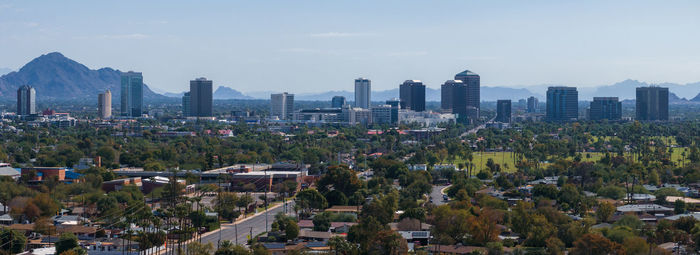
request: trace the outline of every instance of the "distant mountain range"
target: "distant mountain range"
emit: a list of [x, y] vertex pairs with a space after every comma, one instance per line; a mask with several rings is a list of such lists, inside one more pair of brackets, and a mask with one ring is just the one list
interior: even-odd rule
[[[23, 85], [29, 85], [35, 88], [38, 99], [70, 100], [79, 99], [93, 99], [97, 102], [97, 95], [109, 88], [113, 95], [113, 102], [117, 102], [120, 95], [120, 71], [109, 68], [103, 68], [96, 70], [92, 70], [85, 66], [64, 56], [60, 53], [54, 52], [36, 58], [25, 65], [18, 71], [9, 73], [0, 77], [0, 99], [16, 99], [16, 90]], [[155, 93], [145, 85], [143, 93], [146, 100], [161, 99], [167, 99], [162, 95]]]
[[[510, 99], [515, 100], [532, 96], [541, 97], [543, 96], [541, 95], [533, 93], [526, 89], [521, 89], [501, 87], [481, 87], [481, 99], [484, 101], [494, 101], [498, 99]], [[334, 96], [344, 96], [349, 101], [354, 101], [354, 92], [348, 91], [327, 91], [329, 92], [315, 93], [305, 93], [295, 94], [295, 100], [302, 100], [328, 101]], [[371, 98], [372, 101], [384, 101], [399, 97], [399, 88], [394, 89], [377, 91], [372, 91]], [[441, 93], [440, 89], [435, 89], [426, 87], [426, 101], [441, 101]], [[251, 97], [262, 99], [269, 99], [270, 92], [259, 92], [255, 93], [250, 93]]]
[[0, 68], [0, 75], [4, 75], [13, 71], [12, 69], [8, 68]]
[[589, 95], [586, 94], [580, 95], [585, 98], [591, 98], [594, 96], [616, 96], [622, 99], [634, 99], [636, 96], [636, 88], [638, 87], [651, 86], [668, 87], [670, 93], [677, 95], [682, 95], [676, 100], [683, 101], [686, 99], [692, 101], [696, 101], [700, 95], [700, 82], [684, 84], [667, 83], [653, 84], [629, 79], [627, 80], [610, 85], [600, 86], [596, 88], [593, 94]]
[[[117, 103], [120, 95], [120, 71], [107, 67], [96, 70], [91, 69], [56, 52], [52, 52], [35, 58], [17, 71], [12, 71], [7, 68], [0, 68], [0, 100], [15, 100], [17, 88], [23, 85], [29, 85], [35, 88], [39, 99], [45, 98], [59, 100], [68, 100], [92, 98], [96, 101], [97, 95], [107, 89], [111, 89], [113, 96], [113, 102]], [[623, 100], [633, 100], [635, 96], [635, 88], [649, 85], [668, 87], [671, 93], [670, 98], [670, 103], [700, 103], [700, 82], [685, 84], [666, 83], [654, 84], [629, 79], [614, 84], [595, 87], [582, 87], [578, 89], [580, 100], [589, 100], [597, 96], [615, 96]], [[494, 86], [481, 86], [481, 101], [494, 101], [498, 99], [520, 100], [532, 96], [538, 97], [541, 101], [545, 99], [546, 87], [555, 85], [539, 85], [535, 86], [522, 86], [518, 88]], [[225, 86], [219, 86], [214, 93], [214, 99], [269, 99], [272, 91], [260, 91], [244, 93]], [[354, 93], [350, 91], [328, 91], [316, 93], [295, 93], [295, 100], [328, 101], [334, 96], [345, 96], [349, 102], [354, 100]], [[145, 85], [144, 92], [144, 99], [149, 101], [160, 100], [170, 100], [181, 97], [185, 92], [177, 93], [165, 92], [161, 94], [154, 92]], [[372, 101], [385, 101], [399, 96], [399, 88], [377, 91], [372, 91]], [[426, 88], [426, 101], [440, 101], [441, 95], [439, 88]], [[3, 72], [10, 72], [3, 75]]]

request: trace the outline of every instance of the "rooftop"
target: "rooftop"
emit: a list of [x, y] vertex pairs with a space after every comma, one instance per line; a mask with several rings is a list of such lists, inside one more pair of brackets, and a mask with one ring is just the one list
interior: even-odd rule
[[656, 211], [673, 211], [673, 209], [671, 208], [666, 207], [654, 204], [633, 204], [629, 205], [626, 205], [617, 207], [617, 211], [624, 212], [637, 212]]
[[455, 75], [455, 77], [460, 76], [477, 76], [479, 75], [469, 70], [464, 70], [464, 71], [459, 73]]

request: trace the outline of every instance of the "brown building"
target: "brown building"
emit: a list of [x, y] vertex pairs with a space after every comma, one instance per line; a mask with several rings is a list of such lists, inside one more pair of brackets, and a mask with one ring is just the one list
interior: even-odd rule
[[124, 186], [131, 185], [137, 186], [140, 190], [142, 185], [141, 178], [142, 177], [130, 177], [132, 178], [116, 179], [118, 180], [107, 181], [103, 182], [102, 187], [102, 188], [105, 192], [109, 192], [117, 190], [121, 190]]
[[22, 178], [31, 181], [36, 181], [40, 182], [46, 180], [56, 177], [58, 181], [65, 181], [66, 169], [65, 167], [28, 167], [26, 168], [22, 168], [21, 171]]

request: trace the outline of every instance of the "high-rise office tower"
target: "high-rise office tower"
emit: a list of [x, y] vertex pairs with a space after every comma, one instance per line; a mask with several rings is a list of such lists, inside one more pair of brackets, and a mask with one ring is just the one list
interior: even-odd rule
[[589, 116], [589, 120], [602, 120], [604, 119], [609, 120], [620, 120], [622, 117], [622, 107], [621, 103], [617, 97], [594, 97], [592, 102], [590, 103]]
[[362, 78], [356, 78], [355, 81], [355, 107], [357, 107], [365, 109], [369, 109], [371, 105], [371, 80]]
[[469, 116], [468, 117], [472, 119], [478, 119], [480, 114], [480, 76], [477, 74], [468, 70], [462, 72], [455, 75], [455, 80], [461, 80], [465, 84], [466, 88], [466, 105], [468, 109]]
[[111, 118], [112, 114], [112, 95], [110, 90], [106, 90], [104, 93], [100, 93], [98, 96], [98, 109], [99, 117], [102, 119], [107, 119]]
[[497, 115], [495, 119], [496, 122], [509, 123], [511, 122], [511, 108], [512, 110], [511, 100], [497, 100]]
[[345, 104], [346, 106], [346, 98], [343, 96], [334, 96], [332, 99], [332, 108], [342, 108]]
[[532, 96], [527, 99], [527, 112], [532, 113], [538, 112], [539, 102], [537, 98], [533, 96]]
[[668, 88], [658, 87], [640, 87], [636, 89], [636, 120], [651, 121], [658, 120], [667, 121], [669, 118], [669, 92]]
[[419, 80], [407, 80], [402, 84], [400, 86], [400, 91], [401, 109], [409, 109], [413, 111], [420, 112], [425, 111], [425, 85]]
[[459, 100], [465, 102], [461, 105], [465, 105], [466, 101], [466, 92], [462, 94], [455, 94], [455, 91], [459, 89], [457, 87], [464, 86], [464, 82], [460, 80], [448, 80], [443, 84], [441, 86], [441, 109], [455, 113], [453, 110], [455, 103], [459, 104]]
[[213, 98], [213, 82], [202, 77], [190, 81], [190, 110], [189, 114], [193, 117], [209, 117], [213, 116], [213, 108], [212, 104]]
[[121, 112], [120, 110], [121, 116], [132, 117], [141, 117], [143, 110], [143, 80], [142, 73], [138, 72], [128, 71], [130, 72], [121, 72], [121, 100], [120, 104]]
[[400, 107], [400, 99], [396, 98], [385, 101], [387, 102], [386, 103], [386, 104], [391, 106], [391, 123], [393, 124], [397, 124], [399, 121], [399, 114], [398, 114]]
[[27, 85], [23, 85], [18, 89], [17, 94], [17, 115], [27, 115], [36, 114], [36, 90], [32, 87]]
[[567, 121], [576, 120], [578, 117], [578, 93], [576, 87], [549, 87], [547, 91], [547, 98], [546, 119], [549, 121]]
[[182, 98], [182, 107], [183, 117], [188, 117], [192, 114], [190, 114], [191, 97], [190, 92], [185, 92]]
[[276, 116], [280, 119], [285, 120], [289, 120], [293, 119], [294, 107], [294, 94], [289, 94], [286, 92], [282, 93], [276, 94], [271, 94], [271, 105], [270, 116]]

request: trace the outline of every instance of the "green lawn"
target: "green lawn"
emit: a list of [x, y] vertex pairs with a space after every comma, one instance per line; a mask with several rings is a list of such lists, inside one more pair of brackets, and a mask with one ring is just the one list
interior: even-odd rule
[[[477, 172], [481, 169], [486, 168], [486, 163], [490, 157], [495, 163], [501, 165], [501, 169], [505, 172], [514, 172], [517, 170], [513, 162], [513, 154], [510, 152], [484, 152], [482, 157], [482, 152], [473, 152], [473, 163]], [[584, 162], [590, 162], [597, 161], [604, 157], [604, 153], [596, 152], [583, 152], [582, 154]], [[682, 158], [682, 152], [688, 148], [682, 147], [678, 148], [673, 148], [672, 159], [674, 163], [678, 164], [678, 160]], [[466, 163], [467, 161], [458, 157], [457, 157], [454, 163], [456, 167], [460, 163]], [[686, 157], [690, 153], [686, 151]]]

